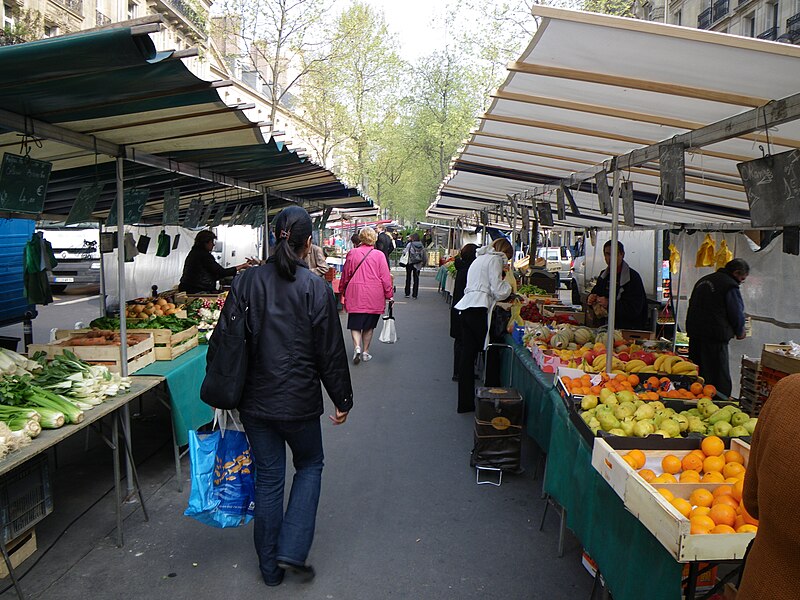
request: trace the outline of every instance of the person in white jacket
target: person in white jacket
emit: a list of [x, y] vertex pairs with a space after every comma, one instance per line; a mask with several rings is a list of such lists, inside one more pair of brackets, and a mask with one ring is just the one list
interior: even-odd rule
[[475, 411], [474, 396], [475, 392], [474, 379], [474, 363], [480, 352], [486, 348], [488, 341], [489, 323], [495, 303], [505, 299], [513, 293], [509, 283], [504, 280], [504, 271], [513, 255], [513, 247], [507, 239], [501, 238], [477, 250], [477, 257], [469, 268], [464, 296], [455, 306], [459, 313], [462, 345], [461, 352], [461, 362], [459, 366], [458, 413]]

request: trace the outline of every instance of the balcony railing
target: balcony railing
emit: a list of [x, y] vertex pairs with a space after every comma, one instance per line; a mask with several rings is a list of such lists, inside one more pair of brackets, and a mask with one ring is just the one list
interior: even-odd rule
[[712, 7], [709, 7], [700, 13], [698, 17], [698, 29], [709, 29], [711, 24]]
[[800, 13], [798, 13], [788, 18], [786, 22], [786, 28], [787, 32], [792, 31], [792, 32], [796, 31], [800, 31]]
[[757, 36], [760, 39], [769, 40], [773, 41], [777, 39], [777, 33], [778, 29], [777, 26], [773, 26]]
[[83, 0], [54, 0], [56, 4], [58, 4], [77, 14], [83, 16]]
[[728, 14], [729, 8], [729, 0], [716, 0], [712, 6], [712, 24], [723, 18]]
[[199, 29], [204, 29], [206, 24], [204, 19], [189, 3], [184, 0], [168, 0], [168, 3]]
[[111, 23], [111, 19], [99, 11], [96, 11], [96, 26], [100, 27], [107, 25]]

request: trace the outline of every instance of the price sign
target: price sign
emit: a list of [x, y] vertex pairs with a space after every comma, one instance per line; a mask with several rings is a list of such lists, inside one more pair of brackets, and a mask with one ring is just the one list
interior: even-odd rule
[[5, 153], [0, 171], [0, 210], [14, 212], [39, 214], [42, 210], [52, 165], [50, 162], [36, 160], [29, 157]]

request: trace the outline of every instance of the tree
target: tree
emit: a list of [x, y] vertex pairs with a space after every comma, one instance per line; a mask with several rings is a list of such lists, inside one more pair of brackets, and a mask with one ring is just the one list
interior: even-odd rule
[[582, 7], [583, 10], [593, 12], [625, 17], [635, 17], [634, 4], [635, 0], [585, 0]]

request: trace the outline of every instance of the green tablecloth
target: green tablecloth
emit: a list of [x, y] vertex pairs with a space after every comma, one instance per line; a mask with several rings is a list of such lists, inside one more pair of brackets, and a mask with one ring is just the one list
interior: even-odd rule
[[512, 382], [526, 401], [527, 432], [547, 453], [547, 465], [544, 486], [546, 492], [565, 508], [568, 526], [596, 562], [615, 600], [676, 600], [681, 597], [681, 578], [682, 568], [658, 541], [624, 506], [623, 502], [591, 465], [591, 449], [569, 419], [566, 407], [549, 377], [539, 370], [524, 347], [514, 344]]
[[205, 374], [207, 345], [200, 345], [170, 361], [157, 361], [137, 371], [135, 375], [156, 375], [165, 377], [171, 400], [171, 410], [176, 439], [176, 443], [180, 446], [188, 444], [188, 431], [209, 423], [213, 418], [213, 409], [200, 400], [200, 388]]

